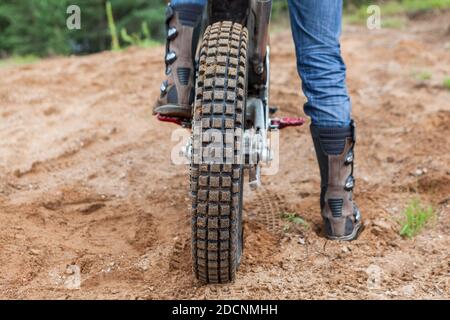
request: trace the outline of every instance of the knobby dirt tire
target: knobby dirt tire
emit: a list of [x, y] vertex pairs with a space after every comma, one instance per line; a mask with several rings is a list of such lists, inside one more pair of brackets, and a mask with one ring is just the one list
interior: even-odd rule
[[[210, 26], [205, 31], [200, 50], [193, 127], [193, 142], [191, 168], [192, 222], [192, 249], [193, 267], [195, 275], [202, 283], [227, 283], [234, 280], [241, 258], [243, 247], [242, 207], [243, 203], [243, 135], [246, 99], [247, 71], [247, 56], [248, 30], [240, 24], [222, 20]], [[205, 157], [211, 160], [205, 162]]]

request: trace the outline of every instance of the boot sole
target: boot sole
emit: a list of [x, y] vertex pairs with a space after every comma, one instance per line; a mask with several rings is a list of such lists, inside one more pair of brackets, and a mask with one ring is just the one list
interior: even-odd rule
[[181, 107], [176, 105], [166, 104], [168, 105], [164, 105], [156, 107], [153, 112], [156, 114], [159, 114], [163, 116], [170, 117], [176, 117], [190, 119], [192, 116], [192, 111], [191, 107], [187, 108], [188, 107]]
[[326, 238], [330, 240], [337, 241], [352, 241], [357, 239], [359, 235], [362, 231], [363, 230], [363, 226], [361, 222], [355, 226], [355, 227], [353, 231], [350, 235], [340, 237], [328, 235], [326, 235]]

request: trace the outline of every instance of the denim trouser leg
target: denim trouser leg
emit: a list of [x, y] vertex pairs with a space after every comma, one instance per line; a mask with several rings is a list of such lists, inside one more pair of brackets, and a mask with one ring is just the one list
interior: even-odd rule
[[174, 6], [182, 4], [192, 4], [203, 5], [201, 6], [206, 5], [207, 1], [208, 0], [171, 0], [170, 3]]
[[296, 49], [298, 70], [302, 80], [303, 91], [308, 100], [304, 107], [305, 113], [310, 116], [314, 125], [324, 127], [340, 127], [349, 126], [351, 119], [351, 104], [346, 85], [346, 67], [341, 56], [339, 39], [341, 34], [342, 12], [343, 0], [288, 0], [290, 12], [292, 31]]
[[[351, 115], [351, 105], [346, 85], [346, 67], [341, 56], [339, 38], [341, 33], [342, 13], [343, 0], [288, 0], [290, 13], [293, 36], [296, 48], [298, 70], [302, 79], [303, 91], [308, 100], [304, 107], [306, 114], [311, 117], [313, 124], [324, 127], [342, 127], [350, 125]], [[172, 5], [187, 4], [205, 5], [208, 0], [171, 0]]]

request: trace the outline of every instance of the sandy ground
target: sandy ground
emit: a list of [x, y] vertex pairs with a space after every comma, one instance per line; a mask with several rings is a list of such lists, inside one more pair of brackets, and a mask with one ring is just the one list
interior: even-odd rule
[[[187, 167], [173, 165], [170, 159], [171, 149], [177, 144], [170, 139], [175, 126], [157, 122], [149, 112], [162, 80], [163, 49], [132, 49], [119, 53], [108, 52], [86, 57], [48, 59], [37, 64], [0, 69], [0, 298], [13, 299], [162, 299], [230, 299], [309, 299], [450, 298], [450, 92], [442, 87], [442, 80], [450, 73], [450, 52], [446, 45], [450, 42], [449, 15], [417, 17], [407, 28], [370, 31], [362, 27], [346, 27], [343, 39], [343, 50], [348, 66], [348, 80], [358, 127], [356, 198], [364, 216], [366, 229], [359, 239], [351, 243], [327, 242], [321, 235], [321, 221], [318, 208], [319, 176], [308, 128], [286, 129], [281, 136], [281, 161], [279, 175], [264, 177], [264, 187], [257, 192], [246, 191], [245, 220], [246, 246], [242, 265], [234, 285], [202, 286], [192, 277], [190, 255], [190, 227]], [[293, 45], [288, 31], [273, 36], [273, 70], [272, 103], [280, 107], [282, 115], [301, 115], [304, 100], [296, 72]], [[436, 222], [411, 241], [400, 238], [398, 220], [409, 201], [416, 196], [433, 205], [437, 214]], [[310, 227], [285, 228], [284, 213], [294, 213], [306, 220]], [[419, 82], [412, 74], [425, 70], [432, 72], [432, 80]]]

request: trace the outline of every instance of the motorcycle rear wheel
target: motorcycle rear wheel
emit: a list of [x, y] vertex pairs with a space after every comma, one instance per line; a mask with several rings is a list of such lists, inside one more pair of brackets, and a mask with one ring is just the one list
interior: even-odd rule
[[[190, 175], [192, 202], [192, 257], [194, 274], [202, 283], [227, 283], [234, 280], [241, 259], [243, 248], [243, 224], [242, 220], [244, 167], [242, 149], [246, 99], [247, 73], [247, 55], [248, 31], [244, 26], [228, 21], [221, 21], [208, 26], [204, 34], [200, 50], [198, 75], [196, 86], [196, 97], [193, 126], [193, 143]], [[205, 156], [215, 160], [205, 162]]]

